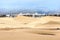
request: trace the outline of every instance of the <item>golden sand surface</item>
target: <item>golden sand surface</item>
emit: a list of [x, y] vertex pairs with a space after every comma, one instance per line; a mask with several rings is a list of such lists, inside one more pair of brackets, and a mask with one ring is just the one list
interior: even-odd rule
[[47, 16], [38, 18], [35, 18], [23, 16], [18, 16], [14, 18], [10, 17], [11, 18], [7, 17], [0, 18], [0, 40], [60, 40], [60, 30], [54, 29], [56, 28], [60, 28], [60, 17], [51, 16]]
[[10, 28], [18, 28], [25, 27], [23, 28], [27, 27], [30, 28], [35, 28], [48, 27], [60, 27], [60, 17], [51, 16], [47, 16], [39, 18], [28, 17], [24, 16], [18, 16], [14, 18], [4, 17], [5, 18], [0, 18], [0, 25], [1, 27], [0, 28], [7, 28], [5, 27]]
[[15, 20], [20, 22], [23, 23], [30, 23], [37, 20], [36, 18], [24, 16], [17, 16], [15, 19]]
[[33, 29], [17, 29], [13, 30], [8, 30], [10, 31], [6, 30], [0, 30], [0, 40], [60, 40], [60, 30], [45, 30]]

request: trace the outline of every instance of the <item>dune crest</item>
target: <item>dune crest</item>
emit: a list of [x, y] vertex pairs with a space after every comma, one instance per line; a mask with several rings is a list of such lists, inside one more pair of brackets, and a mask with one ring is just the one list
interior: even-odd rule
[[0, 28], [22, 28], [20, 27], [26, 28], [24, 27], [33, 28], [39, 28], [43, 27], [41, 28], [46, 27], [60, 27], [60, 17], [51, 16], [47, 16], [38, 18], [29, 17], [25, 16], [18, 16], [14, 18], [7, 18], [9, 17], [5, 18], [0, 18], [0, 25], [1, 27]]

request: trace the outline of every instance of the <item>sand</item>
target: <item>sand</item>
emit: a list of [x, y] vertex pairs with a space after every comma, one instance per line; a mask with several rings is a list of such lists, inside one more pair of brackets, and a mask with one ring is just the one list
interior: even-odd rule
[[0, 26], [3, 26], [1, 27], [0, 28], [6, 28], [4, 27], [11, 28], [19, 28], [23, 27], [34, 28], [49, 27], [60, 27], [60, 17], [48, 16], [39, 18], [35, 18], [22, 16], [18, 16], [14, 18], [7, 18], [9, 17], [4, 18], [0, 18]]
[[17, 16], [15, 19], [15, 20], [20, 22], [21, 23], [26, 23], [27, 24], [37, 20], [37, 18], [30, 17], [22, 16]]
[[[58, 30], [49, 30], [51, 31], [47, 30], [39, 30], [41, 31], [34, 29], [30, 30], [32, 29], [18, 29], [20, 30], [16, 29], [18, 30], [5, 31], [2, 31], [1, 29], [0, 34], [0, 40], [60, 40], [60, 31]], [[44, 33], [45, 31], [45, 34], [40, 34], [43, 33]], [[28, 30], [28, 31], [27, 32], [27, 30]], [[40, 33], [39, 34], [39, 32], [40, 32]], [[46, 33], [47, 33], [47, 34], [46, 35]], [[51, 34], [50, 35], [50, 33], [51, 33]], [[54, 35], [53, 36], [53, 34], [54, 34]]]
[[60, 40], [60, 30], [57, 30], [57, 28], [60, 28], [60, 17], [51, 16], [47, 16], [39, 18], [28, 17], [26, 16], [27, 17], [23, 16], [18, 16], [14, 18], [10, 17], [11, 18], [7, 17], [0, 18], [0, 40]]
[[5, 18], [0, 18], [0, 26], [3, 26], [1, 27], [0, 28], [45, 28], [56, 27], [60, 27], [60, 17], [50, 16], [43, 17], [39, 18], [36, 18], [24, 16], [18, 16], [14, 18], [4, 17]]

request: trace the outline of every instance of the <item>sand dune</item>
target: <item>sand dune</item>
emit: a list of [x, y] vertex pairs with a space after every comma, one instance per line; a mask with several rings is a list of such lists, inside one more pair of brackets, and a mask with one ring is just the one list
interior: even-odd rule
[[50, 27], [60, 27], [60, 17], [50, 16], [43, 17], [39, 18], [35, 18], [23, 16], [18, 16], [14, 18], [7, 18], [9, 17], [4, 18], [0, 18], [0, 26], [3, 26], [1, 27], [0, 28], [6, 28], [4, 27], [11, 28], [19, 28], [24, 27], [33, 28], [37, 28]]
[[[5, 18], [0, 18], [0, 40], [60, 40], [60, 30], [49, 30], [52, 28], [56, 28], [54, 27], [59, 28], [60, 28], [60, 17], [50, 16], [43, 17], [39, 18], [35, 18], [22, 16], [18, 16], [14, 18], [3, 17]], [[39, 29], [41, 28], [48, 28], [46, 29]], [[14, 28], [14, 29], [13, 30], [13, 28]], [[22, 28], [24, 29], [21, 29]], [[26, 30], [26, 28], [27, 28], [27, 29]], [[31, 29], [28, 29], [29, 28]]]
[[17, 21], [18, 21], [22, 23], [29, 23], [37, 20], [35, 19], [37, 18], [30, 17], [22, 16], [18, 16], [14, 19]]
[[[39, 27], [37, 28], [41, 27], [39, 28], [46, 27], [60, 27], [60, 17], [50, 16], [45, 16], [47, 17], [36, 18], [35, 17], [33, 21], [33, 17], [31, 20], [31, 22], [28, 22], [26, 26], [28, 27], [35, 28]], [[29, 17], [27, 21], [30, 20]], [[37, 21], [34, 21], [35, 19]], [[25, 21], [26, 23], [26, 20]]]

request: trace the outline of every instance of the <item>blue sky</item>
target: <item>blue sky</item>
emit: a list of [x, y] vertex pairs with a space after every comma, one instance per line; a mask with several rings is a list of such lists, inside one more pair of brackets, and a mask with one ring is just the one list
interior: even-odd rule
[[52, 9], [52, 10], [56, 9], [60, 9], [60, 0], [0, 0], [0, 8], [13, 9], [15, 8], [16, 9], [28, 8], [26, 9], [31, 8], [31, 9], [34, 8], [41, 8]]

